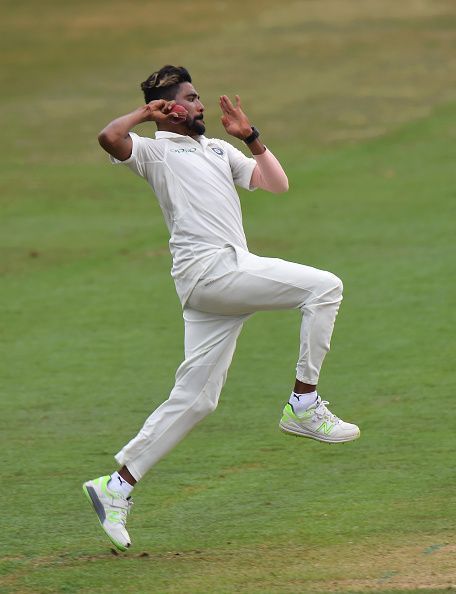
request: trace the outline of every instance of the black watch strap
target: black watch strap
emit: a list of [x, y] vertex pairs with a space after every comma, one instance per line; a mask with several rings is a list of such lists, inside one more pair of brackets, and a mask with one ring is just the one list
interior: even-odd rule
[[252, 133], [247, 137], [242, 140], [248, 145], [250, 144], [259, 137], [260, 134], [258, 130], [253, 126], [250, 128], [252, 129]]

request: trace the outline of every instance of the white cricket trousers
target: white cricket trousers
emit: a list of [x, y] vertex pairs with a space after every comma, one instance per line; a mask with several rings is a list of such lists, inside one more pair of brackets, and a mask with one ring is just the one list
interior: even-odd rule
[[195, 425], [216, 408], [244, 321], [258, 310], [299, 309], [302, 314], [299, 354], [296, 379], [316, 386], [323, 360], [328, 350], [336, 316], [342, 299], [342, 281], [331, 273], [280, 259], [259, 257], [239, 248], [225, 247], [218, 252], [210, 268], [197, 283], [183, 310], [185, 326], [185, 359], [176, 372], [175, 384], [168, 399], [151, 414], [140, 431], [115, 457], [118, 463], [126, 466], [137, 481], [179, 442]]

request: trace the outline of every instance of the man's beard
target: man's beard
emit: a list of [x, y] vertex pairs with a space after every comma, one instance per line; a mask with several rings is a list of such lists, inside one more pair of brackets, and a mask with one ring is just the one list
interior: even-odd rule
[[198, 116], [197, 115], [188, 125], [189, 129], [199, 135], [203, 135], [204, 134], [206, 129], [204, 124], [202, 122], [202, 117]]

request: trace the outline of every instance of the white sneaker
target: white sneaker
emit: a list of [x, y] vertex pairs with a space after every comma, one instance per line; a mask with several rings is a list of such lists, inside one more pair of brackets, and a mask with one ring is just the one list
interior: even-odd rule
[[329, 411], [326, 405], [329, 401], [324, 401], [318, 396], [317, 401], [299, 416], [296, 415], [291, 404], [287, 403], [283, 410], [283, 415], [279, 424], [280, 429], [286, 433], [314, 439], [320, 441], [331, 443], [347, 442], [356, 439], [360, 436], [360, 430], [356, 425], [344, 422]]
[[127, 517], [133, 503], [130, 498], [125, 498], [122, 494], [109, 490], [108, 483], [111, 477], [107, 475], [87, 482], [83, 484], [83, 490], [93, 507], [99, 519], [101, 526], [115, 546], [122, 551], [126, 551], [131, 544], [131, 540], [125, 526]]

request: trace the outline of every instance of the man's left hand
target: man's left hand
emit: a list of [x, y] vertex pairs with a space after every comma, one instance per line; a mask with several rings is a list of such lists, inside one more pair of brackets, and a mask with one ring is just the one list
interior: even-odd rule
[[240, 97], [237, 95], [235, 96], [236, 102], [236, 106], [232, 103], [228, 96], [224, 95], [220, 97], [219, 103], [223, 114], [221, 121], [227, 133], [242, 140], [248, 137], [252, 132], [252, 128], [246, 115], [242, 110]]

